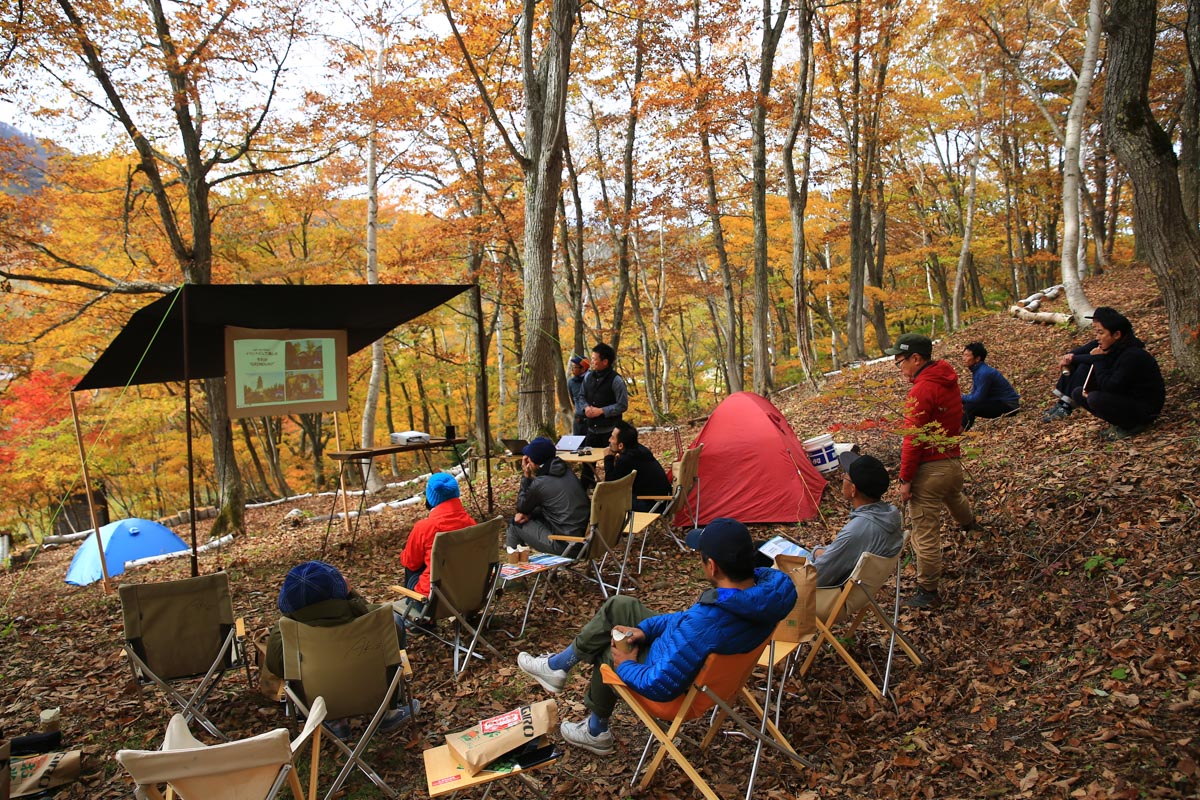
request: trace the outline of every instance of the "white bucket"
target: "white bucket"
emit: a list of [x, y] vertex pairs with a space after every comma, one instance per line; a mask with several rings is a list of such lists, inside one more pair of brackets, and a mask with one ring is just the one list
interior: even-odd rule
[[809, 459], [815, 468], [824, 474], [838, 469], [838, 461], [834, 442], [831, 434], [822, 434], [822, 435], [803, 441], [802, 445]]

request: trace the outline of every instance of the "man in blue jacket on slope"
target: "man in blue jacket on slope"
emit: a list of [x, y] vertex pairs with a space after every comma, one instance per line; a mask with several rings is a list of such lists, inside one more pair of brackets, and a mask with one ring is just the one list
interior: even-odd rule
[[1001, 372], [985, 362], [988, 352], [985, 346], [980, 342], [971, 342], [963, 348], [963, 365], [971, 372], [972, 388], [970, 394], [962, 394], [963, 412], [962, 432], [972, 428], [977, 417], [988, 418], [996, 418], [1013, 412], [1019, 409], [1020, 401], [1018, 393]]
[[[615, 751], [609, 723], [618, 695], [602, 681], [599, 665], [608, 662], [627, 685], [650, 700], [666, 702], [684, 693], [710, 653], [733, 654], [750, 652], [764, 641], [794, 606], [797, 598], [792, 580], [782, 572], [762, 566], [771, 562], [758, 552], [745, 525], [734, 519], [718, 518], [687, 536], [688, 545], [700, 552], [705, 576], [712, 585], [690, 609], [672, 614], [658, 614], [630, 596], [616, 596], [608, 599], [567, 648], [558, 654], [535, 657], [522, 651], [518, 657], [518, 666], [554, 695], [566, 685], [571, 667], [584, 660], [594, 665], [585, 703], [591, 713], [587, 719], [561, 724], [560, 732], [564, 741], [603, 756]], [[614, 627], [628, 634], [631, 653], [611, 646]]]

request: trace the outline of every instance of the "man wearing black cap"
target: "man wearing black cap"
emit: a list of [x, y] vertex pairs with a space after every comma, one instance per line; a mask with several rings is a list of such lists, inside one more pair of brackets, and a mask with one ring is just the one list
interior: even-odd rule
[[[618, 696], [602, 681], [599, 666], [607, 662], [632, 689], [652, 701], [665, 702], [685, 693], [710, 653], [733, 654], [750, 652], [764, 641], [796, 604], [796, 591], [786, 574], [768, 567], [770, 560], [758, 553], [745, 526], [734, 519], [719, 518], [687, 535], [687, 543], [700, 552], [704, 575], [713, 587], [703, 592], [697, 602], [685, 611], [660, 615], [629, 596], [619, 595], [608, 599], [567, 648], [560, 653], [535, 657], [522, 651], [517, 665], [553, 695], [563, 690], [573, 665], [585, 660], [594, 666], [584, 704], [592, 711], [588, 719], [561, 724], [560, 733], [565, 741], [603, 756], [615, 750], [609, 723]], [[611, 646], [614, 629], [624, 635], [629, 651]]]
[[522, 466], [523, 475], [519, 489], [515, 514], [507, 532], [506, 543], [509, 551], [530, 547], [544, 553], [562, 554], [569, 543], [551, 540], [550, 535], [578, 536], [583, 533], [588, 523], [590, 506], [587, 496], [579, 481], [566, 463], [557, 457], [554, 442], [544, 437], [537, 437], [523, 449]]
[[932, 360], [932, 341], [922, 334], [906, 333], [897, 338], [896, 345], [884, 352], [895, 357], [895, 364], [912, 384], [905, 403], [905, 428], [912, 432], [903, 437], [900, 473], [900, 502], [910, 504], [913, 548], [917, 558], [917, 592], [905, 601], [906, 606], [917, 608], [934, 608], [942, 602], [938, 590], [942, 572], [941, 511], [944, 505], [964, 530], [977, 527], [972, 509], [963, 492], [963, 471], [959, 462], [960, 453], [958, 438], [961, 432], [963, 410], [956, 372], [946, 360]]
[[851, 516], [828, 547], [814, 549], [812, 562], [818, 572], [818, 585], [824, 587], [841, 586], [851, 574], [861, 554], [866, 551], [889, 559], [900, 551], [903, 542], [901, 514], [895, 506], [881, 500], [890, 485], [890, 478], [884, 465], [875, 457], [848, 452], [839, 456], [842, 472], [842, 495], [852, 506]]
[[1165, 387], [1158, 363], [1134, 334], [1130, 321], [1112, 307], [1098, 307], [1091, 316], [1094, 339], [1062, 356], [1059, 361], [1062, 373], [1054, 391], [1060, 400], [1042, 416], [1043, 423], [1065, 418], [1076, 408], [1083, 408], [1111, 424], [1101, 435], [1105, 440], [1121, 440], [1142, 432], [1156, 420], [1165, 402]]

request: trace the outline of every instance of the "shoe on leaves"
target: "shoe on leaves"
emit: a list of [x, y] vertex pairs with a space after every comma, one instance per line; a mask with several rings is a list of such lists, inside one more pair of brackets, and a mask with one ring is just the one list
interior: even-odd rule
[[406, 723], [414, 717], [420, 711], [420, 701], [415, 698], [412, 702], [411, 710], [407, 704], [395, 709], [390, 710], [386, 712], [380, 723], [379, 731], [384, 732], [392, 731]]
[[608, 755], [614, 752], [615, 746], [611, 732], [607, 730], [597, 735], [590, 734], [588, 719], [586, 718], [578, 722], [563, 722], [560, 727], [560, 734], [567, 743], [587, 750], [597, 755]]
[[1124, 428], [1114, 425], [1101, 432], [1100, 438], [1105, 441], [1120, 441], [1137, 435], [1148, 429], [1149, 425], [1138, 425], [1128, 428]]
[[918, 589], [916, 593], [903, 601], [904, 607], [919, 609], [934, 609], [941, 605], [942, 601], [939, 594], [936, 590], [932, 591], [922, 589]]
[[565, 670], [559, 670], [551, 669], [548, 664], [549, 655], [533, 656], [525, 652], [520, 652], [517, 661], [519, 668], [535, 680], [545, 689], [552, 694], [560, 694], [567, 681], [569, 673]]
[[1041, 416], [1041, 421], [1045, 423], [1067, 418], [1074, 409], [1068, 403], [1058, 402]]

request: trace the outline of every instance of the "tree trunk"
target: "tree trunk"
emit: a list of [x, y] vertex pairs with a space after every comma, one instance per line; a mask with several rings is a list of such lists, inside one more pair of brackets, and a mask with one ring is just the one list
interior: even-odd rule
[[1061, 253], [1061, 275], [1069, 305], [1078, 326], [1083, 327], [1094, 308], [1083, 290], [1078, 256], [1081, 222], [1080, 206], [1081, 182], [1081, 136], [1087, 103], [1093, 82], [1101, 33], [1100, 24], [1101, 0], [1089, 0], [1084, 54], [1071, 104], [1068, 112], [1064, 136], [1062, 197], [1063, 211], [1063, 237]]
[[773, 10], [773, 0], [762, 0], [762, 31], [758, 88], [751, 117], [752, 138], [754, 298], [752, 325], [753, 381], [754, 391], [765, 396], [774, 388], [768, 334], [770, 302], [766, 195], [767, 190], [766, 163], [766, 134], [765, 127], [768, 101], [772, 86], [774, 61], [789, 9], [788, 0], [781, 0], [779, 10]]
[[1147, 95], [1155, 47], [1156, 21], [1156, 0], [1113, 0], [1105, 25], [1109, 40], [1103, 114], [1107, 136], [1130, 179], [1133, 190], [1134, 224], [1139, 242], [1145, 242], [1150, 264], [1165, 300], [1172, 351], [1181, 370], [1192, 383], [1200, 383], [1200, 235], [1184, 213], [1176, 159], [1171, 141], [1154, 118]]
[[1200, 224], [1200, 0], [1188, 0], [1185, 36], [1188, 56], [1184, 79], [1184, 94], [1180, 117], [1180, 151], [1179, 164], [1181, 195], [1184, 213], [1193, 226]]
[[[379, 284], [378, 265], [378, 171], [377, 166], [378, 144], [378, 130], [373, 124], [368, 135], [367, 162], [367, 174], [366, 269], [366, 279], [369, 286]], [[383, 339], [374, 342], [371, 347], [371, 368], [361, 421], [360, 446], [366, 448], [374, 446], [377, 411], [386, 363]], [[368, 459], [363, 479], [367, 492], [378, 492], [384, 488], [385, 484], [373, 459]], [[380, 69], [384, 56], [384, 49], [379, 52]]]

